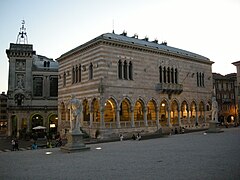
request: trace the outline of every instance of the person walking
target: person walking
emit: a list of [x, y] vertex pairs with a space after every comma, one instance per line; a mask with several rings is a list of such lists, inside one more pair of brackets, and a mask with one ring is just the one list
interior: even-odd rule
[[19, 152], [19, 143], [17, 139], [15, 141], [15, 150], [18, 150]]
[[15, 151], [15, 140], [13, 138], [11, 142], [12, 147], [12, 151]]

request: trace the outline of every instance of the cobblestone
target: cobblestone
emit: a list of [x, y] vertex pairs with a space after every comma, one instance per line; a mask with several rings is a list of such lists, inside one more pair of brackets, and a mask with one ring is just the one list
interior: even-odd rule
[[9, 152], [0, 153], [0, 174], [2, 180], [21, 179], [102, 179], [106, 180], [111, 179], [185, 179], [239, 179], [240, 175], [240, 127], [236, 128], [224, 129], [224, 133], [213, 133], [204, 135], [204, 132], [198, 132], [178, 135], [174, 135], [161, 138], [138, 141], [127, 140], [127, 141], [96, 144], [87, 144], [92, 150], [76, 153], [62, 153], [59, 148]]

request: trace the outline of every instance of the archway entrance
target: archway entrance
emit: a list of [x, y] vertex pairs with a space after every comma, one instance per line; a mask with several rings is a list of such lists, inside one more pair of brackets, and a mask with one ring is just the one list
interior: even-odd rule
[[37, 126], [43, 126], [43, 117], [41, 115], [37, 114], [36, 114], [34, 115], [33, 115], [31, 120], [32, 124], [32, 128], [36, 127]]
[[128, 99], [123, 99], [123, 100], [120, 105], [120, 124], [125, 124], [122, 126], [126, 127], [130, 127], [131, 126], [130, 119], [130, 103]]
[[167, 121], [168, 117], [168, 108], [169, 110], [168, 104], [166, 100], [164, 100], [160, 103], [159, 116], [161, 126], [163, 126], [163, 127], [168, 125]]
[[58, 121], [58, 116], [56, 114], [52, 114], [51, 116], [50, 114], [49, 121], [49, 133], [54, 136], [57, 135]]

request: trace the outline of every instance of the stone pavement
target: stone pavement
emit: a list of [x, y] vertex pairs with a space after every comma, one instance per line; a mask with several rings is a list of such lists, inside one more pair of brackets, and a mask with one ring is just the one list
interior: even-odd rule
[[231, 180], [240, 179], [240, 127], [236, 128], [224, 129], [224, 133], [214, 133], [205, 135], [201, 132], [190, 133], [140, 141], [135, 141], [129, 140], [127, 141], [96, 144], [90, 144], [86, 146], [92, 147], [90, 151], [79, 152], [75, 153], [62, 153], [59, 148], [8, 152], [0, 153], [0, 180], [23, 179], [90, 179], [116, 180], [121, 179], [176, 179], [219, 179], [217, 180], [226, 179]]

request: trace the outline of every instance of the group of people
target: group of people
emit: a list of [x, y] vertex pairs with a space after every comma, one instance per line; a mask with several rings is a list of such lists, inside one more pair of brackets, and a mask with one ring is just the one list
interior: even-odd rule
[[139, 140], [141, 140], [141, 135], [138, 133], [136, 137], [135, 134], [132, 135], [132, 139], [135, 140], [141, 141]]
[[14, 151], [18, 150], [19, 152], [19, 144], [17, 139], [12, 139], [11, 143], [12, 145], [12, 151]]
[[[132, 136], [132, 140], [136, 140], [140, 141], [141, 140], [141, 136], [138, 132], [137, 137], [134, 133]], [[119, 135], [120, 141], [123, 141], [123, 135], [121, 134]]]

